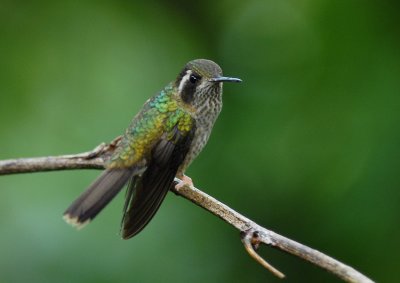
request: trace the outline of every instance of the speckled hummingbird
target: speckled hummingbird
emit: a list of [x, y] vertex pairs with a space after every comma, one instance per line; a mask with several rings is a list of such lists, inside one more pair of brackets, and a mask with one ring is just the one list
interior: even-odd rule
[[184, 181], [176, 185], [178, 189], [185, 184], [193, 186], [192, 180], [183, 173], [203, 148], [207, 142], [214, 124], [222, 108], [222, 88], [223, 82], [241, 82], [239, 78], [223, 77], [221, 68], [212, 61], [204, 59], [197, 59], [187, 63], [175, 81], [171, 82], [160, 92], [145, 103], [142, 109], [134, 118], [111, 157], [106, 164], [103, 172], [70, 206], [64, 213], [64, 219], [73, 226], [82, 227], [93, 219], [116, 195], [128, 182], [128, 186], [121, 227], [121, 234], [124, 239], [131, 238], [140, 232], [150, 221], [160, 206], [169, 189], [173, 184], [175, 176]]

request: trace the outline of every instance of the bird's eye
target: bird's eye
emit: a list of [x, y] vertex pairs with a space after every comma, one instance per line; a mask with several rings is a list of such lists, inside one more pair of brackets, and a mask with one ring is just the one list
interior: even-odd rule
[[197, 76], [193, 75], [191, 75], [189, 79], [189, 81], [193, 84], [195, 84], [198, 80], [199, 78]]

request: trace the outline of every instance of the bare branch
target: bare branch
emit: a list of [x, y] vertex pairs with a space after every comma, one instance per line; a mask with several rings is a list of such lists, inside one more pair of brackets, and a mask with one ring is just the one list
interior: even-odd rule
[[[245, 248], [254, 259], [281, 279], [285, 276], [269, 264], [257, 254], [256, 249], [262, 243], [296, 256], [332, 273], [346, 282], [369, 283], [373, 281], [351, 267], [344, 264], [320, 252], [278, 234], [261, 226], [232, 209], [219, 201], [196, 188], [185, 185], [178, 190], [174, 188], [170, 189], [175, 193], [189, 200], [220, 218], [240, 231]], [[120, 136], [109, 144], [102, 144], [91, 151], [73, 155], [67, 155], [43, 157], [13, 159], [0, 161], [0, 175], [61, 170], [82, 169], [103, 169], [105, 162], [113, 152], [120, 139]], [[182, 182], [178, 179], [175, 179], [176, 182]]]
[[257, 237], [257, 242], [268, 245], [296, 256], [330, 272], [347, 282], [371, 283], [373, 281], [351, 267], [344, 264], [314, 249], [308, 247], [278, 234], [261, 226], [244, 216], [219, 201], [196, 188], [186, 186], [184, 186], [177, 191], [174, 188], [173, 191], [207, 210], [233, 226], [244, 234], [250, 231], [257, 234], [252, 237]]
[[120, 135], [109, 144], [103, 143], [97, 146], [97, 147], [90, 151], [77, 154], [43, 157], [0, 160], [0, 175], [5, 175], [21, 173], [26, 173], [50, 171], [62, 170], [85, 169], [104, 169], [105, 160], [111, 155], [121, 139]]

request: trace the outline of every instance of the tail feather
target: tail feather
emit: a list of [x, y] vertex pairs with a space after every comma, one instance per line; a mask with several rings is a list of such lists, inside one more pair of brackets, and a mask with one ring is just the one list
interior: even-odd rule
[[131, 169], [106, 169], [89, 187], [89, 188], [80, 195], [67, 209], [64, 213], [64, 220], [68, 223], [78, 228], [81, 228], [97, 216], [97, 215], [118, 193], [122, 189], [129, 179], [135, 172]]
[[163, 170], [162, 168], [158, 168], [152, 164], [141, 177], [134, 176], [128, 188], [122, 223], [121, 231], [123, 239], [128, 239], [139, 233], [151, 220], [159, 208], [173, 182], [176, 173], [176, 169], [168, 170]]

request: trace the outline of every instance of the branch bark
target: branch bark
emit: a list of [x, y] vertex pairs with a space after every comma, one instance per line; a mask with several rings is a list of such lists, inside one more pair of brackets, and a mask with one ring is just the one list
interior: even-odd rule
[[[253, 221], [242, 215], [216, 199], [196, 188], [185, 185], [178, 190], [174, 187], [172, 191], [217, 216], [240, 231], [242, 241], [247, 252], [258, 262], [278, 277], [283, 278], [284, 275], [265, 261], [256, 251], [260, 244], [264, 244], [293, 255], [311, 263], [330, 272], [339, 278], [346, 282], [369, 283], [373, 281], [353, 268], [318, 251], [276, 233], [259, 225]], [[105, 162], [113, 152], [121, 137], [118, 137], [109, 144], [101, 144], [91, 151], [78, 154], [31, 158], [25, 158], [5, 160], [0, 160], [0, 175], [61, 170], [82, 169], [103, 169]], [[182, 181], [178, 179], [174, 180], [178, 183]]]

